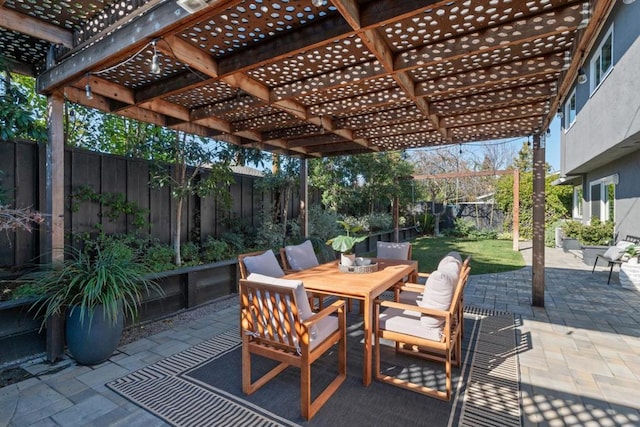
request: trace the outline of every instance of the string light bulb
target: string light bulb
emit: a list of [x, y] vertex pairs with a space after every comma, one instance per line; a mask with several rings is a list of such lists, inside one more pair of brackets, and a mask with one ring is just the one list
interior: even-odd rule
[[86, 98], [90, 100], [93, 99], [92, 88], [91, 90], [90, 81], [90, 74], [88, 73], [86, 74], [87, 80], [87, 82], [85, 86], [85, 94]]
[[562, 119], [564, 115], [562, 110], [563, 109], [559, 107], [557, 110], [557, 117], [560, 119]]
[[312, 0], [312, 2], [313, 6], [318, 7], [322, 7], [327, 5], [327, 0]]
[[583, 29], [587, 27], [590, 21], [590, 15], [591, 15], [589, 3], [585, 2], [582, 6], [582, 11], [581, 9], [580, 13], [582, 16], [582, 18], [577, 28], [579, 29]]
[[570, 66], [571, 62], [571, 55], [569, 51], [565, 51], [564, 56], [563, 70], [567, 70]]
[[585, 73], [583, 68], [580, 68], [578, 74], [577, 83], [581, 85], [586, 83], [587, 81], [587, 77]]
[[157, 40], [153, 40], [152, 42], [153, 50], [153, 54], [151, 63], [150, 72], [155, 75], [157, 75], [161, 74], [162, 70], [161, 69], [157, 52], [156, 44]]

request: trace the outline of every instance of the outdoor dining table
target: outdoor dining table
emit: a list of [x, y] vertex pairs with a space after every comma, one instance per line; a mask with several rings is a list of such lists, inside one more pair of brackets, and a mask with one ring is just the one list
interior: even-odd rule
[[372, 379], [372, 349], [373, 317], [373, 301], [385, 291], [406, 277], [414, 277], [418, 270], [418, 262], [411, 260], [380, 259], [372, 258], [372, 263], [377, 263], [377, 271], [366, 273], [358, 273], [344, 272], [339, 269], [337, 260], [308, 269], [286, 275], [282, 278], [302, 280], [305, 290], [328, 295], [332, 295], [342, 298], [354, 298], [360, 300], [364, 308], [363, 312], [364, 344], [364, 359], [363, 380], [364, 386], [370, 386]]

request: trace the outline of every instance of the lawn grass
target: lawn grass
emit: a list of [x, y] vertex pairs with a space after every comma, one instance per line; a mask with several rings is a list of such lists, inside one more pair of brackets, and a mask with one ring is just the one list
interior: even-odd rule
[[516, 270], [525, 266], [524, 260], [520, 252], [512, 251], [512, 240], [481, 240], [461, 239], [446, 237], [435, 238], [431, 237], [421, 237], [412, 241], [412, 259], [417, 260], [420, 272], [430, 272], [436, 269], [440, 260], [450, 251], [457, 251], [462, 255], [463, 259], [467, 256], [471, 255], [471, 275], [502, 272]]

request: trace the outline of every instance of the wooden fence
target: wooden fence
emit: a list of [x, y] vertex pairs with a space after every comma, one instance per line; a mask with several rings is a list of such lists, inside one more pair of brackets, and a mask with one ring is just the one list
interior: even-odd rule
[[[174, 200], [171, 196], [169, 188], [154, 188], [149, 185], [149, 162], [142, 160], [100, 153], [74, 148], [65, 148], [65, 245], [74, 244], [74, 237], [84, 233], [97, 233], [98, 227], [107, 234], [118, 233], [136, 233], [156, 239], [164, 243], [170, 242]], [[230, 222], [241, 222], [250, 228], [260, 226], [260, 213], [272, 205], [272, 192], [259, 190], [255, 184], [262, 178], [255, 176], [234, 174], [235, 182], [229, 188], [233, 202], [229, 209], [221, 209], [213, 197], [190, 197], [184, 204], [182, 216], [181, 241], [194, 240], [202, 242], [210, 235], [216, 237], [228, 230]], [[11, 201], [15, 207], [30, 207], [45, 212], [45, 146], [22, 141], [6, 142], [0, 141], [0, 188], [4, 193], [4, 199]], [[0, 266], [17, 268], [31, 262], [40, 254], [40, 243], [42, 236], [37, 232], [31, 233], [19, 231], [0, 235]], [[82, 186], [88, 186], [97, 194], [123, 194], [126, 201], [135, 204], [146, 211], [145, 220], [148, 225], [141, 229], [134, 226], [134, 215], [122, 215], [114, 220], [107, 219], [103, 204], [92, 202], [71, 203], [71, 196]], [[297, 218], [299, 211], [299, 196], [295, 191], [288, 203], [288, 218]], [[316, 203], [319, 196], [310, 194], [310, 201]]]

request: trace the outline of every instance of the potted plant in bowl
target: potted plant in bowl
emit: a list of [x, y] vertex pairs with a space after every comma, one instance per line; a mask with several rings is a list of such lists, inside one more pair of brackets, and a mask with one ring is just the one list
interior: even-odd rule
[[138, 308], [144, 293], [158, 292], [161, 296], [164, 291], [154, 282], [146, 278], [150, 271], [145, 265], [137, 260], [131, 251], [124, 251], [115, 246], [107, 246], [102, 248], [98, 247], [91, 251], [83, 251], [72, 248], [66, 251], [65, 260], [30, 275], [31, 284], [38, 299], [32, 306], [37, 316], [44, 315], [43, 326], [49, 316], [66, 314], [66, 323], [65, 330], [68, 349], [73, 358], [80, 364], [91, 365], [101, 363], [110, 357], [117, 347], [124, 327], [125, 314], [134, 320], [138, 313]]
[[331, 246], [335, 251], [341, 252], [341, 264], [344, 266], [352, 266], [355, 261], [355, 255], [353, 252], [353, 248], [356, 244], [365, 240], [368, 236], [355, 236], [354, 234], [362, 230], [362, 226], [351, 224], [346, 221], [339, 220], [338, 223], [345, 229], [345, 234], [337, 236], [327, 241], [327, 244]]

